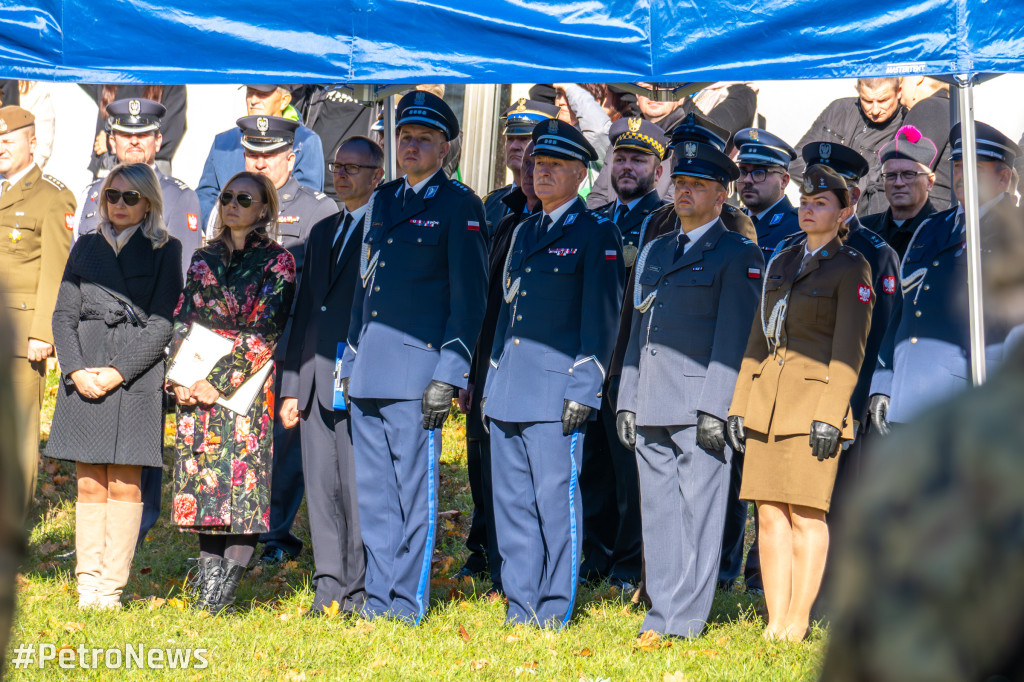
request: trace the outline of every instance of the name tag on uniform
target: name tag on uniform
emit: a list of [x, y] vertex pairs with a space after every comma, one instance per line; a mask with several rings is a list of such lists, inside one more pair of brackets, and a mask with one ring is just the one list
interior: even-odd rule
[[280, 223], [295, 223], [299, 222], [300, 218], [299, 216], [279, 216], [278, 221]]
[[341, 382], [341, 371], [342, 361], [346, 346], [346, 342], [338, 342], [334, 372], [333, 403], [334, 410], [347, 410], [346, 401]]

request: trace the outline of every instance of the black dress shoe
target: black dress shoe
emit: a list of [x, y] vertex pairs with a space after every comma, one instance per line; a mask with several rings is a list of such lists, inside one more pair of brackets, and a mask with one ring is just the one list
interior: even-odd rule
[[276, 566], [281, 565], [295, 559], [297, 555], [291, 554], [279, 547], [269, 546], [264, 549], [264, 551], [258, 561], [265, 566]]

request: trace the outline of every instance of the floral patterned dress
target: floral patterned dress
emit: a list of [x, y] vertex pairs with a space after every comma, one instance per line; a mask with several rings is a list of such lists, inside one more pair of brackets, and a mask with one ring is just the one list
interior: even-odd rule
[[[270, 374], [248, 413], [244, 417], [215, 404], [211, 407], [178, 405], [173, 490], [173, 522], [184, 530], [212, 533], [259, 533], [268, 531], [273, 437], [275, 368]], [[244, 250], [230, 252], [224, 244], [217, 241], [194, 253], [174, 316], [172, 351], [176, 351], [194, 321], [236, 341], [232, 352], [221, 359], [206, 379], [223, 394], [229, 395], [273, 357], [274, 347], [285, 326], [295, 290], [295, 263], [292, 255], [275, 242], [253, 232], [248, 236]]]

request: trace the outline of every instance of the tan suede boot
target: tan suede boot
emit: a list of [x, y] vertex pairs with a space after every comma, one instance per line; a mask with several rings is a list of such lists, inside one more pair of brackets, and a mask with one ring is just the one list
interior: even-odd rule
[[143, 503], [126, 502], [108, 499], [107, 510], [105, 545], [102, 573], [97, 592], [97, 599], [99, 608], [121, 608], [120, 598], [122, 590], [128, 579], [140, 528], [143, 509]]
[[76, 515], [75, 542], [77, 591], [79, 595], [79, 608], [96, 607], [98, 585], [101, 577], [105, 542], [107, 503], [86, 503], [78, 502], [76, 506]]

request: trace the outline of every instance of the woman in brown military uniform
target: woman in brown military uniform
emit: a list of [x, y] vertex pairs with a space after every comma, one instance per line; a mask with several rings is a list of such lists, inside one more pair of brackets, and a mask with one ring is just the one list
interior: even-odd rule
[[807, 235], [806, 242], [784, 249], [773, 257], [766, 270], [760, 313], [756, 315], [735, 389], [728, 425], [729, 443], [738, 450], [746, 449], [740, 497], [757, 502], [761, 563], [769, 621], [763, 637], [802, 640], [807, 634], [811, 608], [821, 583], [828, 543], [826, 521], [841, 443], [855, 436], [850, 401], [864, 355], [874, 298], [870, 266], [858, 252], [842, 244], [852, 207], [845, 180], [829, 167], [815, 165], [806, 171], [799, 213], [800, 227]]

